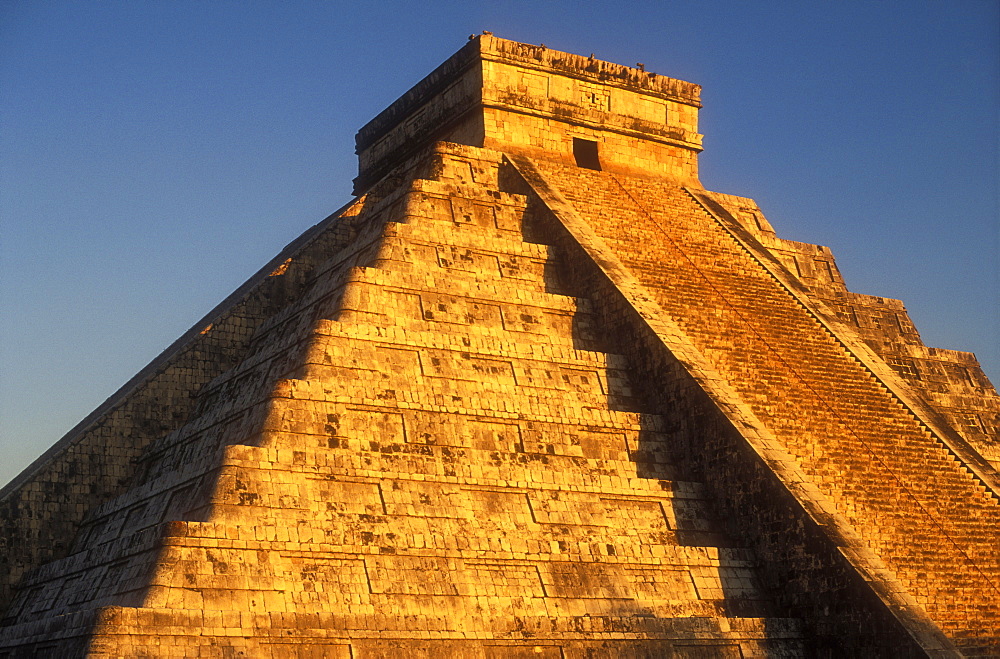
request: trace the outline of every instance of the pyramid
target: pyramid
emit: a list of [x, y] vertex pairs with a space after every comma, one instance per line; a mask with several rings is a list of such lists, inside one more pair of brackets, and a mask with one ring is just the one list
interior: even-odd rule
[[637, 69], [484, 35], [476, 37], [358, 132], [357, 198], [303, 234], [0, 492], [2, 573], [0, 656], [183, 657], [590, 657], [996, 656], [1000, 651], [1000, 399], [971, 354], [925, 347], [900, 301], [848, 292], [828, 248], [780, 239], [753, 200], [709, 191], [697, 179], [699, 86]]

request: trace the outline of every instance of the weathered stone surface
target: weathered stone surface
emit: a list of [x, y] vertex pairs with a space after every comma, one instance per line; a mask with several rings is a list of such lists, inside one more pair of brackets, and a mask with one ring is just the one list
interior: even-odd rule
[[970, 355], [924, 347], [899, 302], [848, 293], [828, 249], [779, 239], [753, 200], [704, 191], [696, 178], [698, 86], [655, 74], [484, 35], [475, 39], [359, 132], [359, 198], [300, 238], [3, 491], [5, 588], [14, 593], [0, 628], [0, 657], [60, 652], [104, 656], [520, 657], [899, 655], [987, 654], [998, 650], [998, 593], [997, 395]]

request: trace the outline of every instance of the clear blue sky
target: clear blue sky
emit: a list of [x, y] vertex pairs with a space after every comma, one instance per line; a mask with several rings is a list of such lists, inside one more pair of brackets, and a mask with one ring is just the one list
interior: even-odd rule
[[831, 246], [852, 291], [903, 298], [928, 345], [975, 351], [996, 383], [1000, 378], [998, 151], [1000, 4], [994, 0], [875, 2], [658, 2], [592, 3], [535, 0], [488, 2], [84, 2], [0, 0], [0, 331], [0, 484], [10, 479], [302, 231], [348, 201], [356, 165], [352, 139], [357, 129], [479, 31], [626, 64], [644, 62], [648, 70], [704, 85], [702, 180], [708, 189], [754, 197], [783, 237]]

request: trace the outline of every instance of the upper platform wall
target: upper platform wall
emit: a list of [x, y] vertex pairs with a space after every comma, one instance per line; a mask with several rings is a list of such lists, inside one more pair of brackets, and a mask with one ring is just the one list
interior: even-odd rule
[[697, 186], [697, 155], [701, 150], [701, 135], [697, 133], [700, 86], [635, 68], [484, 35], [475, 38], [356, 133], [356, 145], [360, 163], [354, 191], [360, 193], [420, 147], [432, 141], [441, 140], [574, 162], [574, 139], [595, 143], [601, 168], [640, 172], [676, 179]]

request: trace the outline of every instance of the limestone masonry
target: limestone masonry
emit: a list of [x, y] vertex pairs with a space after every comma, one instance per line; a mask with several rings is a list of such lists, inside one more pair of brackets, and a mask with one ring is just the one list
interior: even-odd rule
[[697, 172], [699, 86], [641, 70], [485, 35], [470, 42], [358, 132], [357, 199], [306, 232], [0, 492], [1, 657], [436, 657], [488, 658], [1000, 656], [1000, 399], [972, 354], [925, 347], [900, 301], [848, 292], [828, 248], [780, 239], [753, 200], [705, 191]]

